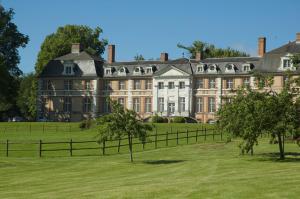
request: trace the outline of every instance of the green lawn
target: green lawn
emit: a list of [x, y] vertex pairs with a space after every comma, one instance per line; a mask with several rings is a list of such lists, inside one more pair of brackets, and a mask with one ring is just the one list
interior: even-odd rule
[[286, 150], [290, 152], [298, 152], [283, 162], [278, 161], [270, 154], [277, 151], [277, 145], [269, 145], [266, 138], [255, 150], [255, 156], [238, 156], [237, 142], [226, 143], [212, 143], [184, 145], [134, 153], [135, 163], [129, 163], [129, 154], [124, 154], [104, 156], [33, 158], [2, 157], [0, 161], [0, 198], [124, 198], [211, 198], [299, 198], [300, 192], [299, 186], [300, 182], [300, 168], [299, 147], [294, 144], [286, 144]]

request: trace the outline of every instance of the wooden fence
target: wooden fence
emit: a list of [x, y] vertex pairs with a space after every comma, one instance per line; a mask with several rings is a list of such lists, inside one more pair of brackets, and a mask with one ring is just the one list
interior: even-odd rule
[[[59, 156], [73, 156], [75, 151], [85, 151], [94, 150], [98, 151], [92, 155], [106, 155], [106, 151], [109, 149], [114, 151], [110, 151], [110, 154], [115, 154], [120, 153], [120, 150], [125, 148], [127, 153], [128, 147], [128, 143], [127, 138], [121, 138], [116, 140], [107, 140], [101, 143], [97, 143], [95, 140], [91, 140], [77, 141], [71, 139], [67, 141], [59, 141], [49, 142], [40, 140], [33, 142], [19, 142], [10, 140], [0, 141], [0, 150], [1, 154], [8, 157], [12, 155], [17, 152], [22, 153], [19, 156], [27, 152], [32, 152], [36, 156], [40, 157], [49, 155], [49, 153], [54, 152], [59, 153]], [[148, 135], [146, 141], [142, 142], [135, 137], [133, 141], [133, 146], [141, 145], [138, 149], [136, 146], [134, 151], [146, 150], [145, 149], [146, 146], [151, 144], [150, 149], [155, 149], [163, 147], [174, 146], [181, 144], [186, 144], [211, 141], [214, 142], [223, 140], [223, 132], [216, 133], [215, 129], [210, 129], [205, 128], [201, 129], [171, 132], [167, 132], [163, 134], [158, 134], [157, 130], [152, 134]]]

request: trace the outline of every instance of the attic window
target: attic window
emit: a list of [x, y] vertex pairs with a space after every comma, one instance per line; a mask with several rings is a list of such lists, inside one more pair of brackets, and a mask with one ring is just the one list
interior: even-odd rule
[[141, 74], [142, 72], [142, 68], [141, 67], [137, 67], [134, 69], [134, 73], [137, 74]]
[[217, 67], [214, 63], [212, 66], [211, 64], [208, 68], [210, 73], [211, 72], [213, 73], [217, 72]]
[[246, 64], [243, 66], [243, 70], [246, 72], [249, 72], [250, 70], [250, 64]]
[[281, 65], [279, 69], [284, 70], [293, 70], [297, 69], [293, 66], [292, 60], [291, 62], [291, 57], [292, 55], [290, 54], [285, 55], [287, 56], [281, 57]]
[[118, 76], [119, 75], [123, 76], [126, 75], [126, 68], [125, 67], [121, 67], [118, 72]]
[[71, 74], [72, 72], [72, 67], [70, 66], [66, 66], [65, 71], [66, 74]]
[[147, 67], [146, 69], [146, 73], [149, 74], [153, 73], [152, 68], [153, 67]]
[[111, 68], [106, 68], [105, 71], [105, 75], [111, 75], [112, 73], [112, 72]]
[[229, 72], [230, 73], [235, 72], [235, 66], [232, 64], [227, 64], [225, 68], [225, 72]]
[[73, 75], [74, 73], [73, 69], [74, 65], [73, 62], [67, 61], [65, 62], [64, 63], [64, 73], [63, 71], [64, 75]]

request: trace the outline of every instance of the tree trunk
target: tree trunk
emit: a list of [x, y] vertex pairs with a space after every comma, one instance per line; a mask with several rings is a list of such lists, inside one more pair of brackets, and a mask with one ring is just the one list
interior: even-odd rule
[[131, 162], [133, 162], [132, 148], [132, 139], [130, 134], [128, 132], [128, 141], [129, 145], [130, 157]]
[[279, 133], [277, 134], [278, 138], [278, 142], [280, 154], [280, 159], [284, 160], [283, 159], [285, 158], [284, 149], [283, 142], [285, 141], [282, 140], [281, 133]]

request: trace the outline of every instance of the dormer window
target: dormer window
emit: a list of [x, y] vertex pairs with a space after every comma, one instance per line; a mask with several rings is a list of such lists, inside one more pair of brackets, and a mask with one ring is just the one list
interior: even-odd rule
[[212, 66], [211, 64], [208, 68], [208, 72], [212, 73], [216, 73], [218, 69], [216, 65], [214, 63]]
[[141, 74], [142, 72], [142, 68], [140, 67], [136, 67], [134, 70], [134, 74]]
[[106, 68], [105, 70], [105, 74], [106, 76], [110, 76], [112, 73], [112, 69], [110, 68]]
[[74, 63], [70, 61], [66, 61], [62, 64], [64, 64], [64, 70], [63, 74], [66, 75], [74, 75], [74, 69], [73, 71], [74, 65]]
[[121, 67], [118, 72], [118, 76], [119, 75], [123, 76], [126, 75], [126, 68], [125, 67]]
[[206, 64], [199, 64], [201, 65], [197, 65], [197, 73], [203, 73], [206, 69]]
[[152, 67], [147, 67], [146, 70], [147, 75], [148, 74], [152, 74], [153, 72]]
[[294, 68], [291, 58], [292, 55], [290, 54], [285, 55], [287, 56], [281, 57], [281, 65], [279, 69], [282, 70], [295, 70], [295, 66]]
[[232, 64], [227, 64], [225, 68], [225, 72], [230, 73], [236, 72], [235, 71], [235, 66]]

